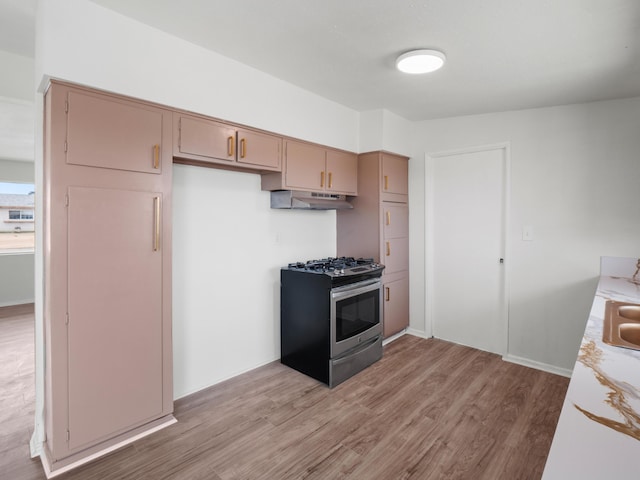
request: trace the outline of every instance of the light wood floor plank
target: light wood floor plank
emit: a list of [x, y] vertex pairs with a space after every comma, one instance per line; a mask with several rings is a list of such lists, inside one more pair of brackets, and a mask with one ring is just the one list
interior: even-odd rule
[[[406, 335], [386, 346], [382, 360], [344, 383], [331, 390], [312, 379], [275, 362], [174, 402], [178, 423], [64, 475], [59, 480], [198, 480], [399, 479], [540, 479], [569, 379], [501, 361], [499, 356], [434, 339], [423, 339]], [[0, 380], [3, 384], [0, 399], [0, 477], [15, 480], [45, 480], [40, 462], [29, 458], [28, 443], [33, 425], [33, 306], [0, 311]]]

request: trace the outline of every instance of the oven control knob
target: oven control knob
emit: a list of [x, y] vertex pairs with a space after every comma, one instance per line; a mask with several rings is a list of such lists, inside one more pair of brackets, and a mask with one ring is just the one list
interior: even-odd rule
[[344, 269], [341, 269], [340, 272], [342, 274], [346, 273], [345, 272]]

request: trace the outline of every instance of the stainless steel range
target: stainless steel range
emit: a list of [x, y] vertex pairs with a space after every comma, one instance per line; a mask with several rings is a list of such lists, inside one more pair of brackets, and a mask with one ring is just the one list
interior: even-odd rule
[[385, 267], [369, 259], [342, 257], [293, 263], [281, 269], [281, 362], [326, 384], [330, 387], [334, 387], [378, 360], [382, 357], [382, 327], [381, 323], [382, 301], [380, 278]]

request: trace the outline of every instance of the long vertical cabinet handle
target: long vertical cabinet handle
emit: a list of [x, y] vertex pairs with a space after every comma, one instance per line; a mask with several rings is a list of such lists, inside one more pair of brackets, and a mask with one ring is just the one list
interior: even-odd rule
[[332, 188], [332, 172], [329, 172], [328, 175], [328, 188]]
[[390, 301], [390, 287], [385, 287], [385, 294], [386, 298], [385, 299], [387, 302]]
[[388, 190], [389, 186], [388, 188], [388, 175], [385, 175], [384, 178], [384, 190]]
[[386, 212], [386, 224], [388, 227], [391, 223], [391, 213], [388, 209]]
[[161, 209], [160, 196], [154, 198], [154, 230], [153, 251], [158, 251], [160, 247], [160, 236], [161, 214]]
[[390, 248], [390, 243], [388, 240], [386, 243], [386, 256], [390, 256], [391, 253]]
[[228, 156], [231, 157], [234, 155], [234, 138], [233, 136], [229, 136], [227, 140], [228, 152]]
[[240, 156], [241, 158], [245, 158], [246, 154], [246, 141], [243, 137], [240, 141]]
[[320, 187], [324, 187], [325, 176], [325, 172], [323, 170], [321, 173], [321, 178]]
[[160, 147], [157, 143], [153, 148], [153, 168], [158, 170], [159, 166], [159, 159]]

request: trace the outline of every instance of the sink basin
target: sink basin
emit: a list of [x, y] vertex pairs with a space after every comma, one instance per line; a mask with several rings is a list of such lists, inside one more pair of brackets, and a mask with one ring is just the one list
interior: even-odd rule
[[640, 305], [623, 302], [609, 301], [605, 304], [605, 313], [603, 329], [603, 341], [608, 344], [615, 346], [633, 349], [640, 350]]
[[640, 323], [621, 323], [618, 329], [619, 337], [623, 340], [632, 344], [640, 346]]
[[639, 321], [640, 323], [640, 305], [624, 305], [618, 307], [618, 315], [627, 319]]

